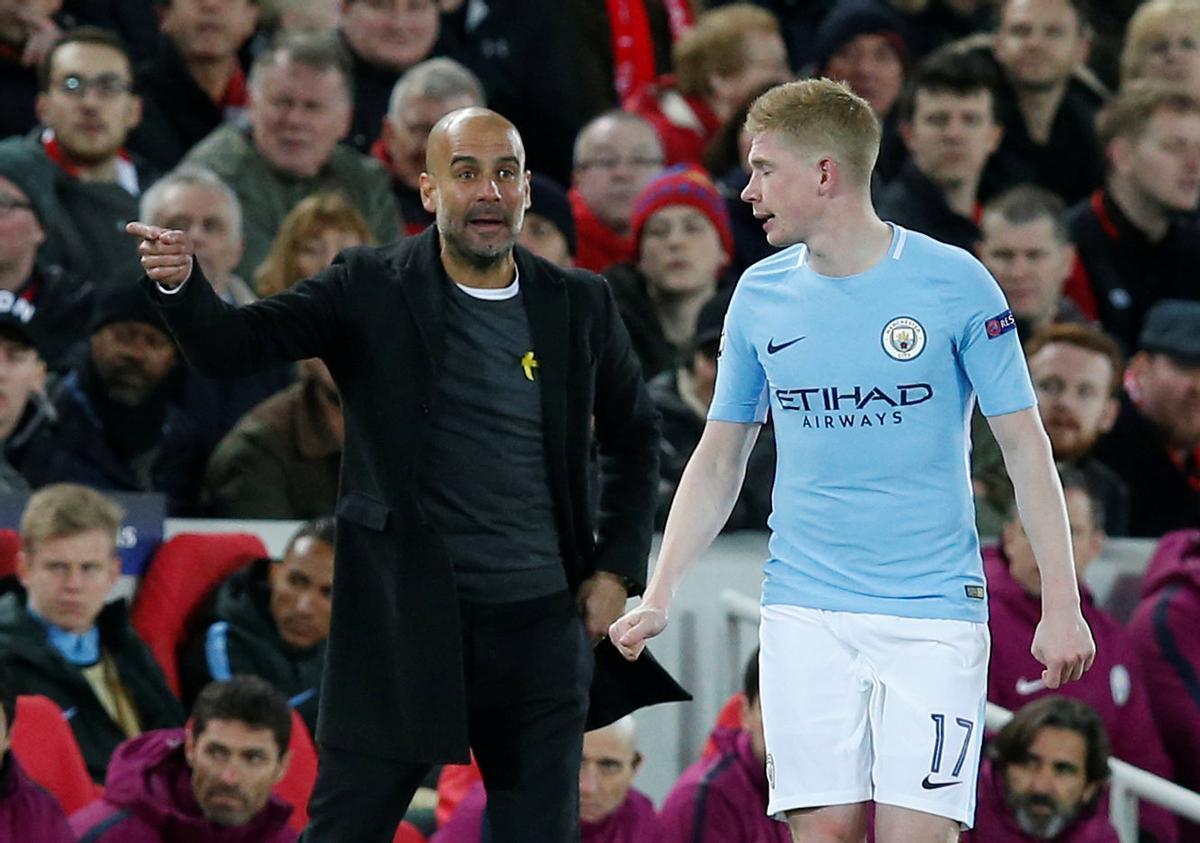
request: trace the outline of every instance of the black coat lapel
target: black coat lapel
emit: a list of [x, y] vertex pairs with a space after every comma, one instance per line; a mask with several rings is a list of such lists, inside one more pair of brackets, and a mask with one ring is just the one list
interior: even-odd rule
[[439, 239], [435, 226], [430, 226], [426, 231], [412, 238], [412, 247], [406, 255], [397, 255], [398, 265], [396, 273], [400, 288], [407, 301], [425, 346], [434, 371], [439, 370], [444, 360], [445, 338], [445, 291], [443, 287], [448, 281], [439, 256]]

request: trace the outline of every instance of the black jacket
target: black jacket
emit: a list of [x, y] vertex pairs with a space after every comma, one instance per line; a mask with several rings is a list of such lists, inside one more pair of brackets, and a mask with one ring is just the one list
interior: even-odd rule
[[1129, 536], [1159, 538], [1168, 531], [1200, 528], [1200, 471], [1194, 468], [1191, 480], [1172, 460], [1163, 433], [1137, 410], [1126, 392], [1121, 395], [1121, 409], [1114, 427], [1099, 439], [1093, 451], [1094, 456], [1118, 474], [1128, 488], [1130, 505]]
[[612, 287], [620, 314], [647, 382], [662, 372], [673, 370], [683, 362], [682, 351], [665, 337], [654, 306], [649, 294], [647, 277], [634, 264], [624, 263], [611, 266], [603, 272]]
[[[221, 302], [197, 270], [181, 292], [167, 297], [148, 279], [143, 280], [191, 364], [212, 375], [236, 375], [280, 361], [318, 356], [328, 364], [341, 394], [345, 425], [336, 554], [341, 563], [334, 584], [333, 618], [318, 730], [318, 741], [353, 752], [420, 762], [464, 761], [467, 757], [467, 711], [454, 572], [444, 544], [422, 504], [422, 456], [434, 413], [454, 411], [436, 406], [438, 372], [444, 351], [446, 276], [439, 259], [439, 234], [434, 229], [381, 248], [357, 248], [343, 252], [329, 269], [283, 293], [238, 309]], [[516, 246], [523, 295], [539, 369], [547, 466], [567, 580], [573, 590], [596, 570], [610, 570], [640, 585], [645, 579], [657, 471], [658, 421], [607, 285], [589, 272], [560, 269]], [[652, 687], [655, 665], [625, 662], [610, 648], [613, 659], [598, 653], [589, 728], [608, 722], [639, 706], [680, 696], [673, 685], [663, 693]], [[606, 472], [596, 521], [588, 499], [588, 467], [594, 434]]]
[[980, 230], [974, 221], [958, 214], [950, 208], [941, 189], [910, 160], [902, 167], [898, 176], [885, 187], [879, 195], [878, 212], [881, 218], [963, 249], [972, 250], [981, 237]]
[[68, 370], [84, 356], [83, 350], [87, 344], [86, 332], [91, 320], [96, 290], [91, 282], [70, 274], [60, 266], [46, 266], [38, 265], [17, 294], [22, 295], [31, 294], [35, 311], [31, 321], [38, 333], [38, 352], [50, 371], [62, 373]]
[[213, 679], [226, 680], [232, 675], [249, 674], [261, 677], [290, 699], [312, 733], [316, 728], [320, 684], [326, 648], [324, 640], [311, 648], [300, 649], [288, 644], [280, 635], [270, 611], [268, 572], [273, 560], [261, 559], [230, 576], [217, 590], [213, 608], [199, 634], [185, 646], [180, 665], [183, 700], [189, 709], [199, 692]]
[[[45, 628], [26, 609], [24, 592], [17, 586], [0, 597], [0, 657], [10, 668], [15, 691], [20, 694], [40, 694], [50, 698], [64, 710], [81, 750], [90, 775], [96, 782], [102, 782], [110, 755], [127, 736], [110, 717], [79, 669], [67, 662], [48, 640]], [[148, 649], [131, 627], [124, 601], [115, 601], [105, 606], [96, 620], [102, 649], [114, 660], [121, 682], [135, 704], [142, 731], [183, 725], [185, 716], [182, 707], [169, 688], [161, 670]]]

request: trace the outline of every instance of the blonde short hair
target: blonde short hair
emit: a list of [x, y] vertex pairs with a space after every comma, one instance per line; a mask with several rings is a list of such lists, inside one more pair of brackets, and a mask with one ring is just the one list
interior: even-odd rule
[[752, 136], [774, 131], [785, 135], [793, 144], [806, 152], [830, 155], [844, 168], [855, 182], [864, 186], [868, 184], [878, 155], [881, 131], [879, 122], [867, 101], [853, 93], [845, 83], [822, 78], [789, 82], [773, 87], [755, 100], [748, 113], [745, 128]]
[[1099, 113], [1096, 120], [1096, 135], [1102, 149], [1106, 150], [1111, 142], [1119, 137], [1136, 141], [1140, 138], [1154, 116], [1161, 111], [1183, 114], [1200, 114], [1200, 100], [1186, 91], [1162, 81], [1145, 79], [1124, 84], [1119, 92]]
[[105, 495], [88, 487], [70, 483], [59, 483], [45, 486], [31, 496], [23, 512], [20, 523], [22, 550], [31, 555], [40, 543], [50, 539], [68, 537], [94, 530], [100, 530], [111, 539], [115, 551], [119, 529], [125, 516], [124, 509]]
[[756, 34], [780, 32], [779, 22], [773, 14], [760, 7], [747, 3], [738, 3], [723, 6], [700, 15], [692, 29], [680, 37], [672, 49], [672, 64], [679, 90], [687, 95], [708, 96], [713, 93], [710, 82], [711, 75], [726, 77], [736, 75], [745, 65], [745, 39]]
[[1132, 16], [1127, 26], [1124, 44], [1120, 59], [1120, 72], [1122, 85], [1142, 77], [1146, 60], [1154, 43], [1168, 33], [1187, 25], [1200, 32], [1200, 0], [1150, 0], [1141, 5]]

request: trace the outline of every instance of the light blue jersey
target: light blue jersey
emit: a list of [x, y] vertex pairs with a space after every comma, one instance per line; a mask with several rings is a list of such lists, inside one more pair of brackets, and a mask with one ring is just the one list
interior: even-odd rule
[[769, 405], [775, 427], [778, 456], [762, 602], [831, 610], [975, 621], [986, 621], [986, 600], [969, 471], [969, 421], [977, 397], [984, 415], [1001, 415], [1035, 406], [1035, 398], [1012, 315], [996, 282], [974, 256], [923, 235], [893, 225], [893, 240], [885, 258], [861, 274], [840, 278], [821, 276], [807, 266], [805, 245], [793, 246], [752, 266], [741, 278], [727, 313], [710, 419], [741, 423], [765, 421]]

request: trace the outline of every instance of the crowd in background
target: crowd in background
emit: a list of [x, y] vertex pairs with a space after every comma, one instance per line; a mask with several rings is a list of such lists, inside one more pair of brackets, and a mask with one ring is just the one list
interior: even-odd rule
[[[42, 572], [30, 537], [20, 577], [0, 595], [0, 657], [30, 650], [0, 690], [47, 694], [68, 711], [90, 775], [99, 783], [122, 740], [183, 723], [184, 708], [238, 673], [263, 675], [313, 727], [332, 572], [332, 529], [344, 431], [337, 386], [319, 358], [222, 382], [191, 370], [140, 286], [135, 240], [122, 232], [131, 219], [189, 232], [208, 283], [230, 304], [243, 305], [285, 290], [324, 269], [342, 249], [388, 243], [435, 222], [422, 194], [425, 143], [435, 122], [457, 108], [486, 105], [513, 121], [525, 142], [532, 201], [518, 242], [546, 260], [601, 273], [610, 284], [662, 419], [660, 527], [712, 400], [724, 312], [741, 271], [774, 251], [740, 194], [749, 176], [744, 116], [754, 97], [774, 84], [812, 75], [843, 80], [872, 107], [884, 131], [871, 189], [883, 219], [976, 253], [998, 280], [1012, 310], [1065, 487], [1080, 574], [1110, 535], [1162, 539], [1128, 624], [1083, 598], [1101, 656], [1089, 679], [1066, 690], [1091, 708], [1035, 711], [1020, 734], [999, 739], [980, 788], [980, 820], [1008, 829], [971, 838], [1103, 840], [1103, 803], [1107, 753], [1200, 789], [1198, 650], [1186, 633], [1200, 617], [1200, 532], [1200, 506], [1200, 0], [762, 0], [756, 3], [619, 0], [0, 0], [0, 493], [48, 492], [91, 514], [41, 538], [108, 532], [115, 515], [100, 502], [61, 489], [162, 493], [172, 516], [306, 520], [283, 560], [261, 559], [220, 586], [183, 654], [183, 688], [169, 688], [128, 623], [104, 607], [107, 571], [92, 571], [81, 620], [55, 619], [57, 574]], [[1029, 652], [1040, 588], [998, 447], [977, 415], [971, 460], [980, 535], [998, 540], [985, 554], [995, 643], [989, 698], [1015, 710], [1047, 694]], [[581, 783], [620, 769], [622, 786], [584, 818], [595, 839], [660, 839], [617, 835], [615, 816], [681, 826], [672, 840], [760, 840], [757, 824], [696, 837], [701, 808], [625, 806], [636, 759], [636, 730], [628, 723], [586, 745]], [[679, 788], [704, 788], [738, 774], [747, 799], [765, 788], [762, 751], [753, 738], [757, 678], [708, 769], [686, 772]], [[767, 530], [776, 453], [769, 422], [758, 439], [728, 529]], [[1013, 797], [1046, 728], [1061, 739], [1044, 752], [1077, 750], [1073, 796]], [[1167, 812], [1142, 811], [1145, 839], [1192, 840]]]

